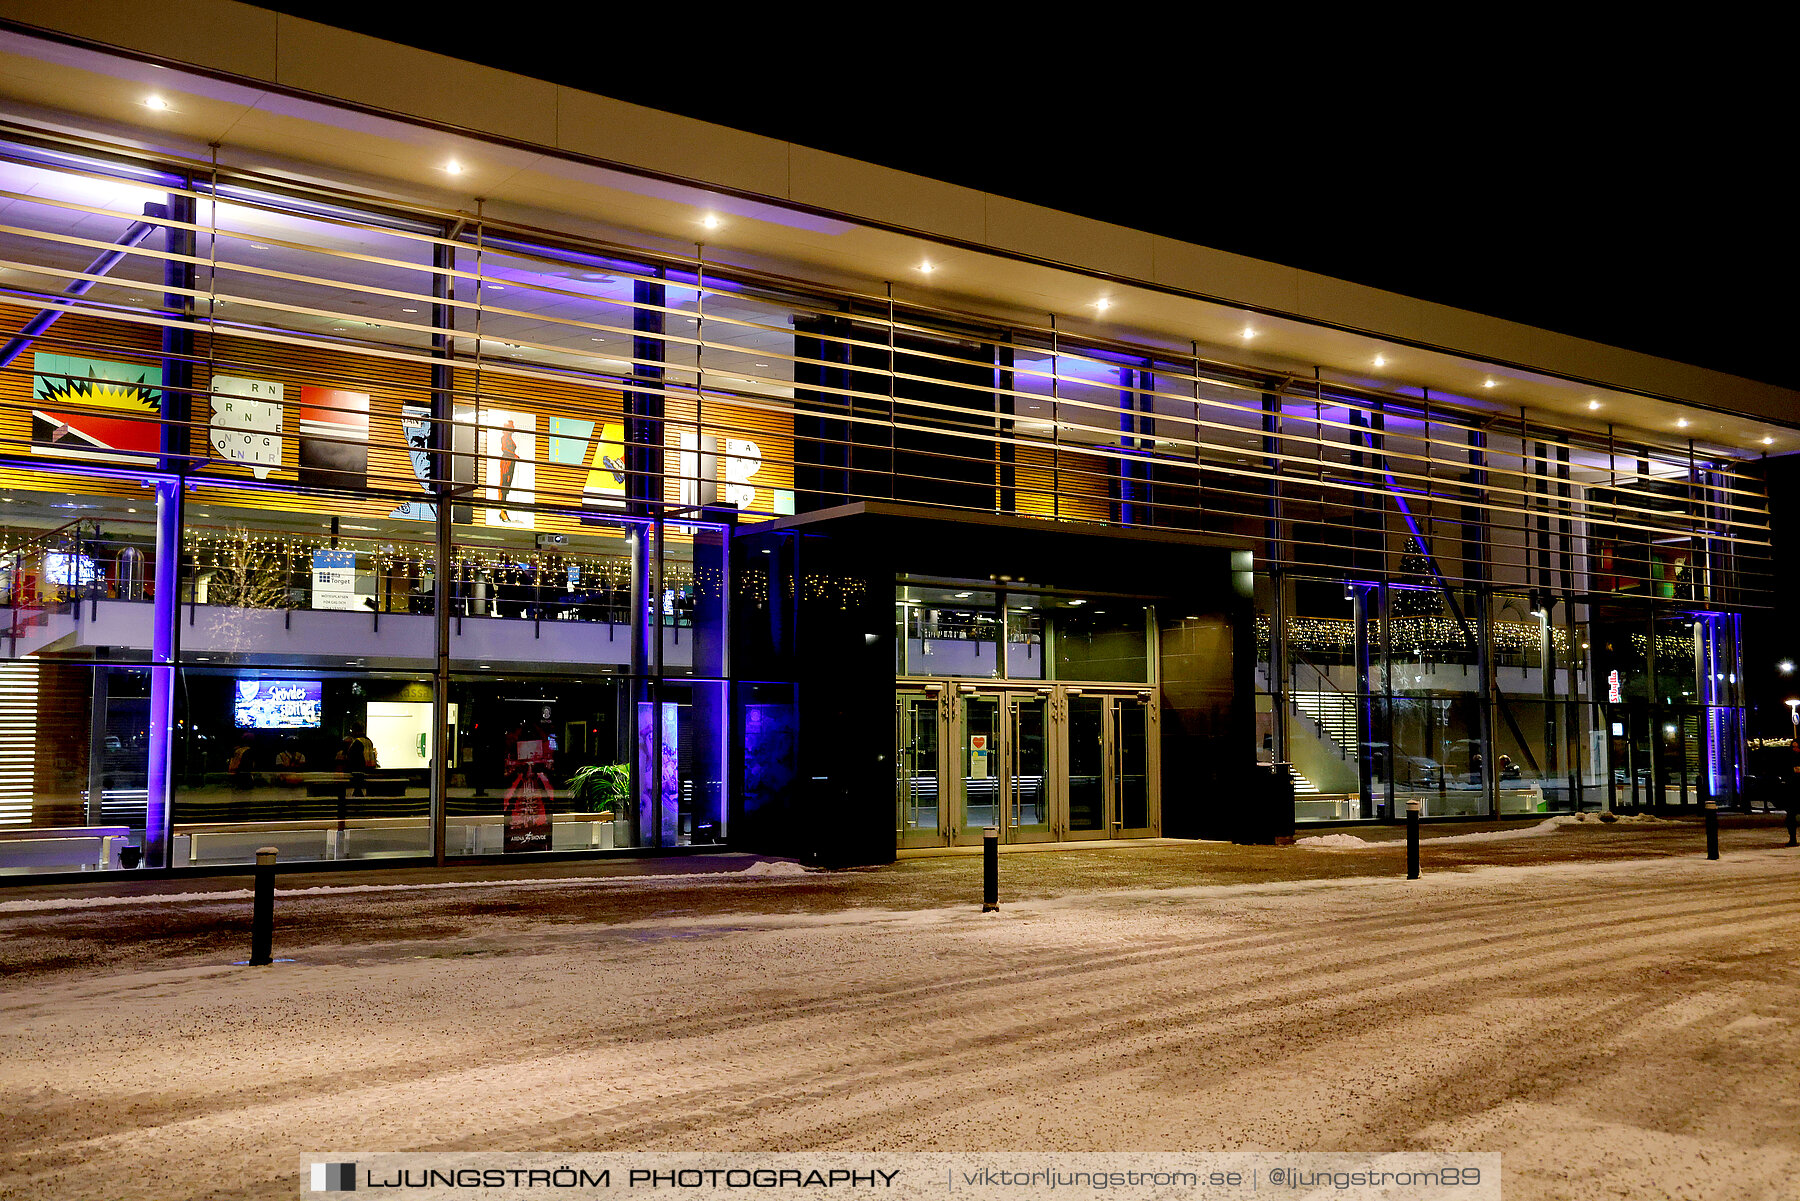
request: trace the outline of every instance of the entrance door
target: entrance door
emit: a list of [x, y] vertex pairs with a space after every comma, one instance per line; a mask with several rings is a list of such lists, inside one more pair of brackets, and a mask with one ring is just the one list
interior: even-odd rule
[[957, 694], [956, 733], [959, 759], [955, 774], [962, 818], [954, 828], [954, 841], [963, 844], [980, 843], [987, 828], [999, 828], [1002, 842], [1044, 841], [1053, 837], [1051, 816], [1056, 803], [1050, 690], [1014, 691], [963, 688]]
[[1063, 837], [1074, 840], [1152, 836], [1159, 829], [1151, 731], [1155, 715], [1149, 697], [1136, 692], [1120, 693], [1067, 688], [1064, 705], [1067, 746], [1066, 759], [1065, 811], [1061, 822]]
[[897, 812], [897, 830], [900, 846], [925, 846], [941, 844], [940, 815], [940, 740], [942, 712], [937, 692], [901, 691], [896, 695], [896, 736], [895, 781]]
[[1147, 837], [1155, 833], [1159, 823], [1155, 811], [1152, 769], [1153, 745], [1151, 730], [1154, 714], [1148, 698], [1143, 696], [1116, 696], [1111, 698], [1113, 732], [1114, 804], [1112, 833], [1114, 837]]

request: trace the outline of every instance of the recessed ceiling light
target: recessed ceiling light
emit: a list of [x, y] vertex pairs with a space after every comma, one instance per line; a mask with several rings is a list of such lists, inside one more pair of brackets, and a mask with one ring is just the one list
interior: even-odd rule
[[1373, 360], [1373, 366], [1377, 368], [1385, 367], [1387, 362], [1384, 355], [1377, 354]]
[[769, 366], [769, 364], [765, 362], [761, 362], [753, 364], [757, 367], [761, 368]]
[[709, 230], [716, 230], [721, 226], [722, 221], [716, 214], [708, 213], [702, 219], [701, 223], [703, 227]]
[[443, 169], [447, 174], [454, 175], [459, 175], [464, 172], [464, 167], [456, 159], [450, 159], [444, 164]]
[[1483, 386], [1487, 388], [1491, 388], [1495, 387], [1497, 382], [1491, 378], [1484, 380]]
[[928, 260], [921, 262], [918, 269], [922, 274], [931, 274], [935, 269], [934, 265]]
[[146, 97], [142, 103], [145, 107], [155, 111], [167, 111], [170, 106], [168, 101], [159, 95], [152, 94]]
[[1601, 407], [1601, 403], [1596, 399], [1590, 399], [1587, 405], [1589, 410], [1597, 410]]
[[270, 249], [269, 245], [252, 243], [252, 249], [259, 250], [266, 250]]
[[1764, 436], [1761, 440], [1762, 445], [1769, 445], [1773, 443], [1773, 439], [1772, 436]]
[[1687, 418], [1679, 418], [1676, 424], [1680, 428], [1685, 428], [1690, 424]]
[[1246, 341], [1257, 336], [1257, 332], [1253, 327], [1247, 326], [1242, 331], [1241, 335]]
[[1098, 311], [1104, 313], [1111, 307], [1111, 301], [1106, 298], [1101, 298], [1096, 303], [1096, 307]]
[[404, 313], [413, 314], [420, 311], [416, 308], [407, 307], [400, 310]]
[[494, 291], [505, 290], [505, 285], [504, 285], [490, 283], [486, 285], [488, 289]]

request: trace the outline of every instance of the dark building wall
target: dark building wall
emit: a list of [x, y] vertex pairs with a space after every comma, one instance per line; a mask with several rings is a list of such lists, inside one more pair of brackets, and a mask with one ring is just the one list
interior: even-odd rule
[[1240, 625], [1229, 612], [1160, 618], [1161, 720], [1163, 833], [1176, 837], [1231, 837], [1237, 828], [1235, 809], [1251, 801], [1249, 780], [1254, 716], [1251, 706], [1236, 699], [1251, 695], [1239, 689], [1237, 677], [1245, 666], [1244, 648], [1240, 644]]
[[[733, 623], [739, 657], [734, 687], [735, 843], [748, 849], [789, 855], [828, 866], [888, 862], [894, 858], [891, 763], [894, 638], [890, 571], [883, 566], [880, 551], [858, 539], [802, 534], [751, 534], [738, 538], [734, 556], [752, 582], [738, 590], [741, 619]], [[760, 590], [760, 605], [749, 594]]]

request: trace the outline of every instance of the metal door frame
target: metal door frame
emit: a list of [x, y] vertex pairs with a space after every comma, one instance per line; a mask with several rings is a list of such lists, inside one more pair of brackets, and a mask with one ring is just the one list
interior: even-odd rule
[[[1160, 834], [1160, 759], [1159, 708], [1157, 690], [1150, 688], [1117, 688], [1110, 691], [1106, 708], [1106, 721], [1108, 746], [1107, 771], [1112, 780], [1107, 790], [1108, 811], [1106, 817], [1109, 838], [1122, 840], [1154, 837]], [[1137, 700], [1143, 704], [1145, 712], [1145, 827], [1123, 827], [1123, 777], [1117, 770], [1119, 762], [1119, 703], [1123, 699]]]
[[[1154, 686], [1112, 683], [1022, 684], [1005, 681], [944, 680], [940, 692], [939, 817], [941, 837], [912, 845], [979, 845], [985, 827], [964, 825], [966, 817], [962, 772], [966, 738], [963, 699], [976, 695], [1000, 701], [1000, 730], [990, 769], [997, 784], [996, 810], [1004, 842], [1097, 841], [1154, 837], [1160, 835], [1160, 701]], [[1102, 829], [1072, 832], [1069, 825], [1069, 699], [1078, 694], [1102, 699]], [[1026, 832], [1011, 820], [1017, 816], [1018, 797], [1013, 794], [1017, 762], [1017, 704], [1022, 699], [1044, 699], [1046, 716], [1044, 788], [1046, 827]], [[1118, 771], [1120, 699], [1139, 700], [1145, 707], [1146, 826], [1127, 829], [1121, 824], [1123, 775]], [[924, 681], [910, 681], [901, 691], [925, 691]]]
[[[985, 826], [962, 825], [966, 818], [962, 771], [966, 734], [963, 717], [965, 699], [972, 697], [995, 698], [999, 703], [1000, 717], [997, 747], [993, 747], [990, 771], [996, 782], [996, 815], [1002, 843], [1055, 841], [1065, 768], [1055, 685], [999, 681], [948, 681], [947, 690], [956, 703], [948, 707], [950, 745], [956, 750], [954, 764], [947, 764], [945, 779], [958, 807], [945, 841], [950, 845], [978, 845], [983, 841]], [[1042, 829], [1023, 830], [1013, 819], [1017, 815], [1018, 798], [1013, 794], [1017, 762], [1017, 706], [1021, 700], [1042, 700], [1045, 713], [1045, 760], [1042, 781], [1046, 821]]]
[[910, 829], [897, 823], [897, 844], [903, 848], [940, 846], [945, 844], [948, 809], [946, 802], [946, 741], [951, 725], [946, 713], [945, 686], [941, 681], [908, 681], [897, 684], [895, 692], [895, 800], [898, 807], [901, 803], [899, 792], [903, 767], [901, 731], [899, 724], [902, 702], [908, 698], [933, 700], [936, 704], [937, 761], [936, 776], [938, 826], [932, 830]]

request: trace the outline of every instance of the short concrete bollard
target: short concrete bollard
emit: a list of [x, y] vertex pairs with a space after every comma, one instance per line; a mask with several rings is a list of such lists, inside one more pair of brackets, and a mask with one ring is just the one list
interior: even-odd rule
[[998, 911], [998, 847], [999, 829], [987, 827], [984, 831], [984, 880], [983, 913]]
[[1407, 805], [1407, 878], [1413, 880], [1420, 878], [1420, 802], [1416, 800], [1408, 800]]
[[272, 935], [275, 867], [279, 848], [265, 847], [257, 849], [254, 882], [252, 945], [249, 965], [267, 965], [272, 963]]
[[1720, 859], [1718, 839], [1718, 813], [1716, 800], [1708, 800], [1705, 805], [1705, 824], [1707, 847], [1707, 860], [1716, 860]]

